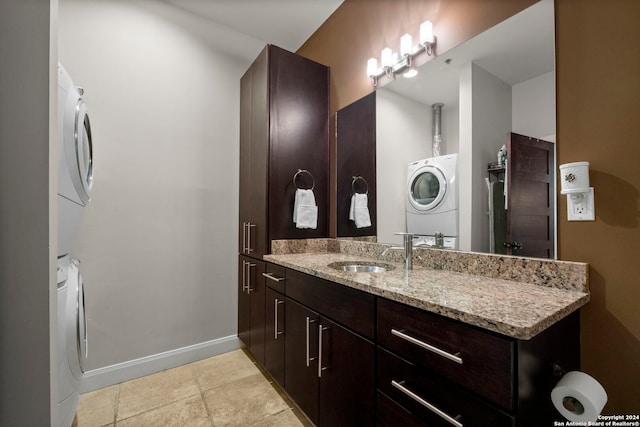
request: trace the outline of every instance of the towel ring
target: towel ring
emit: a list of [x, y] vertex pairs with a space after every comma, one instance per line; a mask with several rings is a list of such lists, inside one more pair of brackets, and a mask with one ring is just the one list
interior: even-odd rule
[[366, 180], [361, 176], [353, 176], [352, 183], [352, 188], [353, 194], [357, 194], [355, 187], [356, 182], [359, 180], [363, 181], [366, 189], [364, 193], [364, 194], [368, 194], [368, 184]]
[[306, 173], [307, 174], [311, 177], [312, 183], [310, 190], [313, 190], [315, 186], [315, 180], [313, 176], [308, 170], [302, 169], [298, 169], [296, 173], [294, 174], [293, 179], [293, 183], [296, 188], [297, 189], [301, 189], [296, 182], [296, 179], [301, 175]]

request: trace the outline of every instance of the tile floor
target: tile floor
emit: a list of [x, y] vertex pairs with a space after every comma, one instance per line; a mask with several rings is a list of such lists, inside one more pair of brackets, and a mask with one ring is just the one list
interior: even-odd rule
[[88, 393], [82, 395], [74, 424], [78, 427], [146, 427], [159, 427], [163, 426], [190, 427], [248, 426], [257, 427], [307, 427], [311, 425], [271, 379], [262, 372], [243, 349], [231, 352]]

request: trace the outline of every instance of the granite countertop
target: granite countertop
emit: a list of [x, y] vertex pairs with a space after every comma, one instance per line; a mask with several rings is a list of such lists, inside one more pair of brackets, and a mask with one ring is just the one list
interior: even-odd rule
[[[479, 262], [489, 267], [490, 274], [473, 274], [421, 265], [414, 260], [414, 270], [406, 271], [396, 257], [389, 260], [370, 255], [373, 247], [376, 253], [386, 246], [375, 244], [350, 244], [350, 250], [331, 248], [324, 248], [325, 252], [317, 248], [301, 253], [285, 253], [266, 255], [264, 259], [276, 264], [431, 312], [518, 339], [530, 339], [587, 303], [589, 298], [586, 282], [587, 265], [580, 263], [566, 263], [555, 270], [551, 268], [554, 262], [533, 260], [529, 263], [520, 258], [508, 257], [507, 261], [524, 261], [528, 268], [530, 263], [534, 269], [532, 275], [540, 275], [539, 271], [544, 270], [546, 275], [550, 276], [549, 271], [561, 276], [568, 267], [574, 280], [565, 279], [554, 281], [554, 277], [546, 277], [542, 285], [532, 278], [529, 283], [521, 277], [516, 281], [491, 276], [492, 262], [504, 262], [504, 256]], [[391, 264], [396, 268], [380, 273], [366, 273], [344, 272], [328, 266], [331, 262], [366, 261], [376, 264]], [[419, 253], [440, 252], [445, 254], [436, 256], [461, 256], [448, 254], [444, 251], [421, 249], [418, 253], [418, 260], [424, 259]], [[472, 269], [477, 267], [477, 262], [470, 264]], [[584, 271], [584, 278], [579, 273]]]

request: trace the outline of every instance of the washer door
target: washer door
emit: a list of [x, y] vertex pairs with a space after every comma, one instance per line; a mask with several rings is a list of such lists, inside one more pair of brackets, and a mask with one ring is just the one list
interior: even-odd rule
[[447, 182], [444, 175], [440, 169], [432, 165], [426, 165], [417, 169], [411, 176], [408, 181], [408, 201], [416, 210], [427, 212], [435, 208], [441, 203], [445, 196], [447, 189]]
[[93, 179], [92, 139], [90, 122], [87, 107], [80, 97], [76, 102], [74, 113], [72, 117], [73, 121], [73, 136], [70, 138], [65, 138], [65, 154], [70, 175], [74, 187], [81, 201], [85, 205], [89, 202]]

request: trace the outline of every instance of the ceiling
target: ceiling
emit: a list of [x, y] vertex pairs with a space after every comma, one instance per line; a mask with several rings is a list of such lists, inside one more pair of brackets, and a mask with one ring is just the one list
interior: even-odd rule
[[438, 102], [442, 102], [450, 106], [458, 104], [460, 67], [471, 61], [511, 86], [555, 70], [555, 49], [554, 4], [552, 0], [543, 0], [473, 38], [426, 63], [419, 70], [418, 76], [410, 79], [400, 77], [383, 87], [428, 105]]
[[207, 20], [211, 30], [218, 34], [226, 46], [233, 46], [234, 54], [245, 59], [252, 60], [264, 45], [273, 44], [294, 52], [309, 38], [340, 5], [344, 0], [159, 0], [169, 5]]

